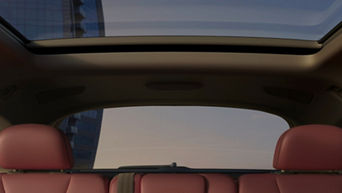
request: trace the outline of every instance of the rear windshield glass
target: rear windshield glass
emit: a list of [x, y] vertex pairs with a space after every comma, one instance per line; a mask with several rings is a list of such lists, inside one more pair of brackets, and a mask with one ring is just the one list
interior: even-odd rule
[[272, 169], [272, 162], [275, 145], [278, 138], [289, 126], [285, 120], [275, 115], [259, 111], [233, 108], [189, 106], [151, 106], [147, 107], [134, 107], [99, 109], [75, 114], [68, 117], [61, 122], [60, 129], [64, 131], [70, 139], [76, 164], [74, 168], [95, 169], [110, 169], [122, 166], [141, 165], [165, 165], [175, 162], [180, 166], [195, 168], [240, 169]]

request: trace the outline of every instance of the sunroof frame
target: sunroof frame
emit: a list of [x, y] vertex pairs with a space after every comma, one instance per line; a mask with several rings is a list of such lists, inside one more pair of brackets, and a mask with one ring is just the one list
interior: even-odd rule
[[312, 40], [302, 40], [259, 37], [241, 37], [219, 36], [136, 36], [114, 37], [81, 38], [65, 39], [37, 40], [29, 40], [9, 23], [0, 16], [0, 28], [4, 29], [8, 34], [14, 37], [27, 49], [32, 53], [45, 55], [46, 54], [84, 53], [115, 52], [147, 52], [154, 51], [165, 52], [170, 51], [193, 52], [228, 52], [251, 53], [291, 54], [298, 55], [308, 55], [317, 53], [324, 45], [327, 42], [340, 32], [342, 27], [342, 21], [337, 25], [318, 41]]

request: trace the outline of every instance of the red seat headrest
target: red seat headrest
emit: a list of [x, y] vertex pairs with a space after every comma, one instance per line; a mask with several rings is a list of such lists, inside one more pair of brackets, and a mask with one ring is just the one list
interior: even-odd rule
[[43, 170], [64, 169], [68, 169], [72, 168], [73, 162], [70, 144], [69, 143], [65, 135], [58, 130], [49, 126], [37, 124], [21, 124], [23, 125], [18, 125], [7, 128], [0, 132], [0, 166], [7, 169], [32, 169]]
[[275, 169], [288, 170], [342, 170], [342, 129], [334, 126], [322, 125], [306, 125], [304, 126], [295, 127], [285, 132], [279, 139], [276, 147], [273, 164]]

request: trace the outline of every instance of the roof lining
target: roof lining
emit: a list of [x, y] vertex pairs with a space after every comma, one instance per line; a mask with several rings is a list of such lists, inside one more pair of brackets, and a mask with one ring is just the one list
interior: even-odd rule
[[[130, 73], [157, 72], [158, 76], [160, 71], [165, 71], [172, 72], [176, 75], [183, 71], [188, 76], [188, 72], [198, 73], [221, 73], [228, 77], [228, 72], [239, 72], [249, 74], [259, 72], [270, 72], [274, 76], [278, 76], [278, 73], [284, 74], [287, 79], [292, 79], [295, 74], [302, 76], [319, 76], [335, 82], [340, 87], [339, 78], [334, 74], [339, 72], [338, 70], [340, 65], [338, 56], [340, 56], [342, 35], [337, 34], [329, 39], [330, 42], [325, 45], [320, 52], [314, 55], [307, 56], [291, 55], [260, 54], [246, 53], [242, 54], [236, 53], [165, 53], [115, 53], [93, 54], [76, 54], [54, 55], [35, 55], [31, 53], [25, 53], [25, 58], [21, 52], [23, 48], [22, 44], [16, 43], [18, 39], [9, 34], [7, 29], [6, 34], [2, 34], [4, 42], [3, 47], [7, 48], [7, 42], [19, 45], [10, 50], [15, 54], [17, 54], [15, 58], [20, 58], [23, 62], [14, 60], [14, 57], [8, 57], [6, 68], [2, 72], [3, 82], [7, 84], [18, 81], [29, 82], [32, 77], [36, 79], [40, 77], [47, 78], [43, 82], [52, 87], [56, 87], [56, 83], [54, 77], [74, 76], [78, 74], [84, 76], [109, 74], [112, 76], [126, 72]], [[33, 116], [18, 121], [22, 121], [37, 118]], [[334, 118], [329, 119], [325, 117], [329, 123], [334, 123]], [[75, 110], [82, 106], [70, 106], [70, 108]], [[7, 55], [3, 53], [3, 58], [7, 59]], [[31, 108], [30, 104], [22, 108]], [[125, 104], [121, 101], [118, 101], [119, 104]], [[18, 74], [23, 74], [26, 76], [18, 76]], [[52, 105], [56, 108], [58, 103]], [[39, 121], [43, 119], [40, 115]], [[302, 121], [309, 118], [304, 117]], [[110, 89], [114, 85], [110, 84]], [[23, 103], [22, 99], [18, 101]], [[90, 101], [87, 106], [91, 105]]]
[[290, 54], [303, 55], [316, 53], [322, 48], [322, 44], [316, 41], [285, 39], [267, 38], [236, 37], [202, 36], [153, 36], [131, 37], [109, 37], [87, 38], [61, 39], [45, 40], [33, 41], [29, 40], [0, 16], [0, 28], [4, 28], [9, 36], [13, 36], [29, 51], [35, 54], [55, 54], [78, 53], [120, 52], [128, 52], [159, 51], [163, 52], [168, 51], [197, 52], [226, 52], [257, 53]]
[[316, 41], [300, 40], [284, 39], [268, 38], [246, 37], [239, 37], [217, 36], [130, 36], [128, 37], [124, 36], [119, 37], [107, 37], [85, 38], [62, 39], [48, 40], [44, 40], [32, 41], [27, 45], [30, 47], [67, 47], [90, 46], [103, 46], [126, 45], [159, 45], [163, 44], [170, 45], [180, 45], [178, 44], [196, 45], [200, 44], [205, 45], [218, 45], [241, 46], [249, 46], [272, 47], [285, 47], [308, 48], [319, 49], [322, 45]]
[[[299, 55], [304, 54], [313, 54], [317, 52], [327, 43], [338, 35], [342, 33], [342, 22], [339, 23], [324, 36], [320, 39], [316, 41], [312, 40], [303, 40], [289, 39], [271, 38], [249, 37], [210, 36], [141, 36], [119, 37], [106, 37], [84, 38], [62, 39], [40, 40], [33, 41], [28, 39], [2, 17], [0, 15], [0, 28], [5, 30], [9, 35], [13, 36], [27, 49], [35, 54], [84, 53], [91, 52], [93, 53], [95, 49], [99, 49], [102, 52], [118, 52], [122, 47], [119, 46], [133, 46], [132, 51], [141, 51], [145, 48], [134, 49], [134, 47], [145, 45], [148, 51], [157, 51], [161, 45], [168, 46], [182, 46], [187, 45], [189, 49], [191, 45], [211, 47], [204, 50], [209, 52], [212, 47], [214, 50], [219, 47], [218, 51], [231, 52], [262, 53], [296, 54], [290, 49], [299, 49]], [[283, 52], [270, 52], [268, 51], [275, 48], [281, 48], [287, 50]], [[256, 48], [263, 48], [261, 52], [255, 52]], [[173, 50], [164, 50], [167, 51], [183, 51], [179, 49]], [[150, 49], [151, 45], [155, 47], [154, 49]], [[190, 49], [189, 51], [195, 51], [197, 50]], [[222, 49], [223, 45], [227, 48]], [[241, 49], [242, 46], [246, 49]], [[49, 52], [46, 48], [50, 49]]]

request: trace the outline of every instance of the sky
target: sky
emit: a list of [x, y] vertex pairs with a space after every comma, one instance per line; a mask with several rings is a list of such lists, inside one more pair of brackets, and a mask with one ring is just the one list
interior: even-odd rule
[[209, 0], [132, 0], [128, 1], [124, 0], [103, 0], [105, 26], [106, 36], [129, 36], [152, 35], [196, 35], [229, 36], [267, 37], [316, 40], [320, 39], [342, 20], [342, 1], [338, 0]]
[[[308, 40], [319, 40], [342, 21], [342, 0], [337, 0], [97, 0], [102, 2], [105, 32], [105, 36], [225, 36], [282, 38]], [[0, 2], [0, 15], [3, 17], [28, 38], [36, 40], [41, 39], [70, 38], [71, 34], [65, 33], [64, 25], [69, 22], [65, 14], [62, 1], [54, 1], [53, 5], [49, 0], [5, 0]], [[80, 12], [85, 16], [79, 25], [85, 30], [84, 38], [104, 35], [98, 32], [98, 22], [96, 0], [84, 0], [85, 4], [81, 5]]]
[[103, 119], [99, 143], [94, 168], [116, 168], [120, 166], [139, 165], [166, 165], [175, 162], [179, 165], [194, 168], [214, 168], [249, 169], [272, 169], [273, 154], [276, 142], [279, 136], [289, 127], [286, 121], [277, 116], [259, 111], [229, 108], [215, 107], [177, 107], [132, 107], [105, 109]]

